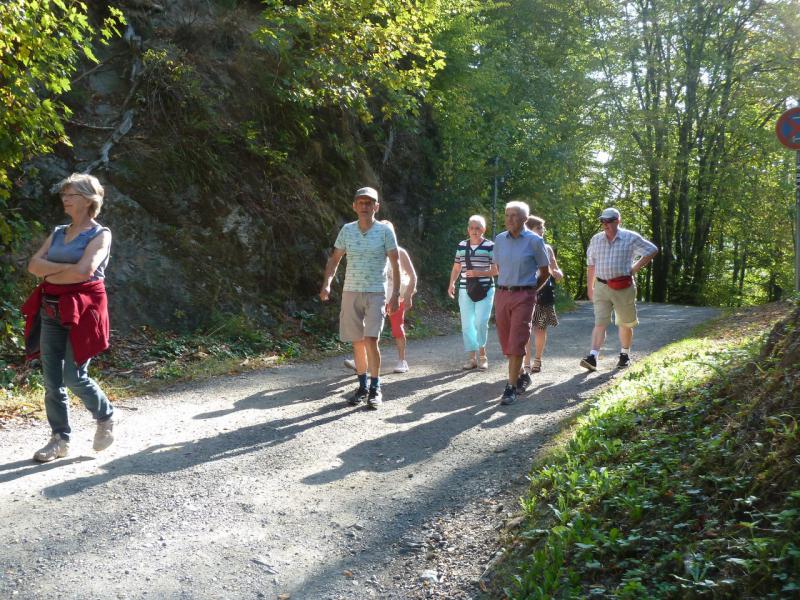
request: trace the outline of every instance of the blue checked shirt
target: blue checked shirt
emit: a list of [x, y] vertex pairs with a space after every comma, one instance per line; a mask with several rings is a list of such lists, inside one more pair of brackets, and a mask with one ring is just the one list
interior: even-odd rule
[[611, 279], [623, 276], [631, 275], [631, 268], [635, 261], [644, 256], [649, 256], [658, 250], [657, 246], [651, 242], [643, 238], [640, 234], [620, 227], [614, 240], [609, 241], [605, 233], [601, 231], [593, 236], [587, 250], [587, 265], [595, 267], [595, 276], [602, 279]]

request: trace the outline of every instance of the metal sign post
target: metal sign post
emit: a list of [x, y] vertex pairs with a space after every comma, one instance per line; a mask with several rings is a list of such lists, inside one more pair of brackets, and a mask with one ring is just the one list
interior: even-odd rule
[[800, 150], [796, 150], [796, 162], [795, 215], [795, 291], [800, 293]]
[[795, 242], [794, 246], [795, 252], [795, 291], [800, 292], [800, 107], [795, 107], [784, 112], [776, 123], [776, 134], [780, 142], [785, 146], [796, 151], [795, 204]]

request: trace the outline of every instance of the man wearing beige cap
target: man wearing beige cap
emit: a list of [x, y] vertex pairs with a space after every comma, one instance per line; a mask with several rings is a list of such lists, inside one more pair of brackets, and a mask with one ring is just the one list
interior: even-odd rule
[[[356, 191], [352, 207], [358, 216], [358, 220], [344, 225], [337, 236], [333, 252], [326, 265], [323, 285], [319, 294], [321, 301], [329, 300], [331, 282], [343, 256], [347, 255], [347, 262], [340, 314], [340, 339], [353, 345], [358, 387], [348, 402], [354, 407], [366, 400], [369, 408], [377, 409], [382, 401], [382, 393], [379, 380], [381, 359], [378, 343], [384, 323], [387, 305], [390, 314], [398, 309], [400, 278], [397, 243], [393, 228], [378, 221], [375, 216], [380, 207], [378, 191], [370, 187], [363, 187]], [[384, 271], [387, 255], [392, 268], [392, 291], [387, 304]], [[367, 385], [367, 370], [370, 376], [369, 389]]]
[[658, 251], [658, 247], [637, 233], [620, 227], [621, 215], [617, 208], [607, 208], [600, 214], [601, 231], [593, 236], [587, 250], [587, 289], [589, 299], [593, 301], [595, 318], [595, 324], [592, 335], [592, 345], [590, 353], [580, 362], [581, 366], [591, 371], [596, 371], [599, 352], [606, 339], [606, 330], [611, 320], [612, 309], [618, 329], [621, 348], [617, 368], [627, 367], [630, 363], [630, 351], [634, 329], [638, 324], [636, 305], [636, 288], [634, 275], [651, 261]]

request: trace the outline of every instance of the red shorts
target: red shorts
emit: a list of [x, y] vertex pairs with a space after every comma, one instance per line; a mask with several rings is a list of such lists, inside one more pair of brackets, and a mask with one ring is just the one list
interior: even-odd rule
[[513, 291], [498, 289], [495, 298], [495, 312], [496, 328], [500, 344], [504, 355], [509, 356], [525, 356], [525, 347], [531, 335], [532, 317], [537, 294], [535, 289], [529, 289]]
[[400, 301], [397, 310], [390, 315], [390, 320], [392, 335], [395, 338], [401, 338], [405, 337], [404, 323], [405, 305], [404, 301]]

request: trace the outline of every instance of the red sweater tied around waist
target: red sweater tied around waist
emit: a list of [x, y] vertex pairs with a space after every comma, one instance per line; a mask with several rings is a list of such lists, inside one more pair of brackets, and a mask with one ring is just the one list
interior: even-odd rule
[[25, 332], [26, 358], [30, 360], [40, 356], [41, 310], [44, 294], [58, 297], [58, 309], [61, 325], [69, 329], [69, 338], [76, 363], [79, 366], [109, 347], [110, 326], [107, 307], [107, 299], [103, 279], [75, 284], [62, 285], [43, 282], [36, 288], [21, 308], [22, 312], [26, 319]]

